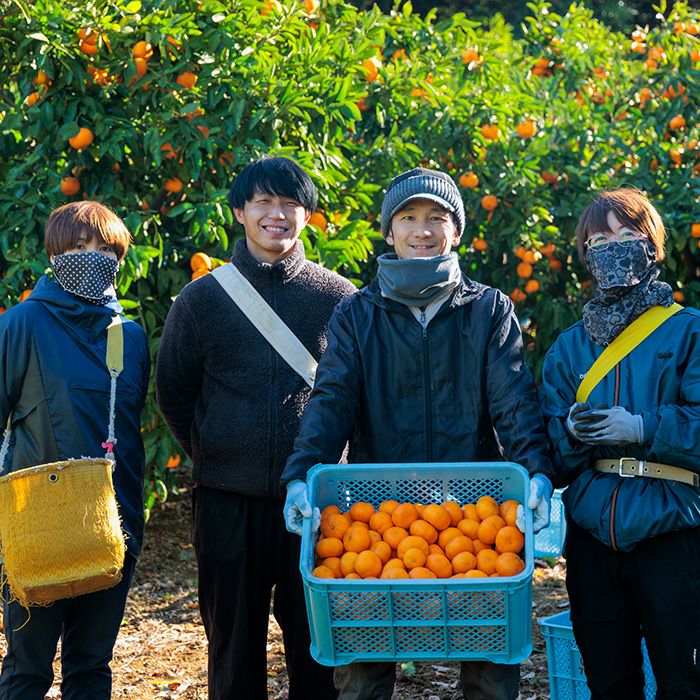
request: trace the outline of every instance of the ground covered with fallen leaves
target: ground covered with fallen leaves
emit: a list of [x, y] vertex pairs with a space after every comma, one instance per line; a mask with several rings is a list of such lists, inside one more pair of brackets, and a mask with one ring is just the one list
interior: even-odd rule
[[[178, 496], [171, 496], [167, 502], [154, 508], [147, 527], [143, 553], [137, 567], [112, 665], [114, 678], [113, 697], [134, 700], [161, 698], [176, 700], [203, 700], [207, 699], [206, 641], [197, 606], [197, 569], [190, 536], [190, 495], [187, 489]], [[568, 607], [564, 582], [564, 562], [537, 561], [533, 590], [533, 653], [521, 666], [521, 700], [550, 700], [545, 647], [535, 620], [559, 612]], [[459, 700], [462, 696], [459, 689], [457, 664], [414, 663], [402, 665], [399, 669], [393, 700]], [[281, 633], [271, 617], [268, 644], [268, 687], [270, 700], [281, 700], [288, 696]], [[46, 698], [60, 698], [59, 681], [61, 668], [56, 664], [56, 681]], [[0, 652], [4, 652], [4, 637], [1, 638]]]

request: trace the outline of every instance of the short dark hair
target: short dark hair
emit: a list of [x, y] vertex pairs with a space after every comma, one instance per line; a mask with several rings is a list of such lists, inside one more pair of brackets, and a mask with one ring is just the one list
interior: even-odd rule
[[290, 159], [282, 157], [264, 157], [247, 165], [236, 177], [229, 192], [228, 199], [231, 206], [238, 209], [244, 208], [246, 202], [251, 200], [256, 193], [261, 193], [291, 198], [299, 202], [307, 212], [315, 211], [318, 201], [318, 191], [310, 177], [297, 163]]
[[82, 236], [86, 236], [88, 241], [94, 237], [99, 242], [108, 245], [121, 261], [124, 257], [131, 241], [130, 233], [121, 219], [109, 207], [93, 201], [79, 201], [62, 205], [50, 213], [45, 228], [45, 249], [49, 256], [62, 254], [67, 250], [73, 249]]
[[585, 266], [585, 242], [591, 233], [608, 230], [609, 225], [607, 219], [608, 213], [612, 212], [621, 224], [647, 235], [656, 248], [657, 261], [662, 261], [665, 256], [665, 245], [666, 231], [660, 215], [643, 192], [633, 187], [626, 187], [603, 192], [586, 207], [579, 220], [576, 229], [576, 241], [580, 260]]

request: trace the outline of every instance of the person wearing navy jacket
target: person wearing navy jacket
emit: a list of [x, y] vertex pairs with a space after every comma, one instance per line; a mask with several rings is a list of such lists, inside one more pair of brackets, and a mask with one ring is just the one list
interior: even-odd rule
[[[121, 314], [114, 288], [118, 267], [130, 244], [130, 234], [119, 217], [107, 207], [93, 201], [69, 203], [53, 211], [46, 224], [45, 245], [52, 267], [52, 276], [42, 276], [29, 297], [0, 316], [0, 424], [11, 422], [9, 446], [4, 455], [3, 473], [41, 464], [75, 458], [104, 456], [108, 431], [110, 404], [110, 376], [106, 364], [107, 328], [115, 314]], [[124, 368], [117, 380], [113, 453], [116, 461], [113, 478], [127, 549], [120, 583], [109, 589], [61, 600], [47, 607], [31, 607], [31, 615], [16, 602], [3, 604], [3, 625], [8, 644], [0, 676], [0, 700], [43, 700], [53, 681], [53, 662], [59, 638], [62, 644], [62, 697], [66, 700], [81, 698], [107, 700], [111, 694], [110, 663], [144, 530], [143, 497], [144, 453], [139, 420], [147, 393], [150, 364], [146, 335], [137, 323], [123, 318]]]
[[[583, 309], [583, 318], [560, 335], [546, 355], [543, 370], [543, 408], [554, 453], [555, 483], [567, 487], [563, 496], [567, 517], [567, 579], [573, 632], [581, 652], [593, 700], [640, 700], [644, 699], [641, 644], [643, 634], [657, 685], [657, 700], [700, 699], [700, 363], [700, 312], [689, 307], [676, 310], [671, 286], [657, 279], [664, 254], [665, 228], [657, 211], [640, 191], [628, 188], [602, 193], [583, 212], [576, 231], [580, 258], [597, 282], [596, 293]], [[577, 398], [579, 386], [599, 356], [645, 312], [676, 311], [608, 371], [586, 397]]]

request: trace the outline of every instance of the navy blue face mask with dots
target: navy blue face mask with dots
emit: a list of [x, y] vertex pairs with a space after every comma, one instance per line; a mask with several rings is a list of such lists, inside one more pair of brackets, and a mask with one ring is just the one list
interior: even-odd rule
[[52, 265], [52, 270], [59, 285], [68, 292], [98, 305], [104, 305], [114, 298], [113, 294], [106, 292], [116, 284], [116, 277], [119, 265], [118, 261], [98, 252], [90, 251], [89, 252], [67, 253], [55, 256]]

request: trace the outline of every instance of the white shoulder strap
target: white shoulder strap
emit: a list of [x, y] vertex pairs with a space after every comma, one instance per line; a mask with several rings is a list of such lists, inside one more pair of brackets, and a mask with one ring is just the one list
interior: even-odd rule
[[243, 313], [287, 363], [313, 388], [317, 365], [316, 361], [297, 337], [266, 302], [253, 286], [231, 262], [214, 269], [211, 273]]

